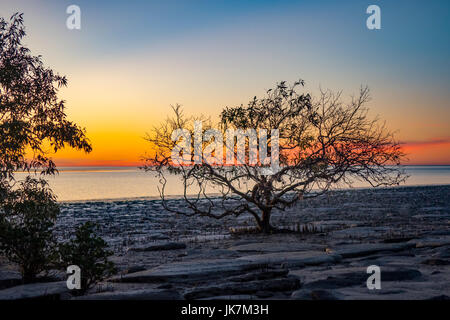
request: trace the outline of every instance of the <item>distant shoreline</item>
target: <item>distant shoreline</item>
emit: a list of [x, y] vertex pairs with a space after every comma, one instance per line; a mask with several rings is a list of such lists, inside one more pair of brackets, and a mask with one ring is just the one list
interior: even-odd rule
[[[140, 201], [159, 201], [162, 199], [158, 196], [149, 196], [147, 197], [134, 197], [112, 198], [97, 199], [75, 200], [71, 200], [57, 201], [61, 204], [82, 203], [90, 203], [113, 202], [117, 202]], [[365, 187], [350, 187], [330, 190], [329, 192], [334, 192], [364, 190], [378, 190], [410, 188], [437, 187], [441, 187], [450, 186], [450, 183], [446, 184], [433, 184], [413, 185], [393, 186], [379, 187], [375, 188]], [[182, 200], [184, 196], [180, 195], [170, 195], [165, 197], [168, 200]], [[210, 196], [214, 197], [214, 194], [210, 194]], [[217, 194], [217, 199], [221, 195]]]
[[[60, 169], [58, 174], [43, 177], [48, 181], [49, 185], [61, 203], [72, 202], [103, 201], [151, 200], [159, 200], [159, 195], [158, 187], [160, 182], [158, 176], [153, 172], [147, 172], [131, 167], [90, 167], [76, 168], [66, 167]], [[404, 166], [404, 170], [409, 177], [403, 186], [450, 185], [450, 166]], [[169, 174], [165, 191], [168, 198], [175, 199], [182, 197], [184, 193], [183, 184], [180, 177]], [[353, 188], [340, 184], [338, 189], [350, 189], [370, 188], [369, 184], [363, 180], [353, 179]], [[21, 181], [26, 177], [28, 173], [17, 173], [15, 176], [16, 180]], [[217, 191], [212, 188], [207, 189], [210, 194]], [[37, 177], [41, 177], [38, 172]]]

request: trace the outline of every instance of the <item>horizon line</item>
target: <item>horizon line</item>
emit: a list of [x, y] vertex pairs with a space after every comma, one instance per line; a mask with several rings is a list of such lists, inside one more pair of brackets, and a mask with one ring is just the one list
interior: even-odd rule
[[[56, 168], [63, 167], [61, 168], [68, 167], [81, 167], [79, 168], [88, 167], [99, 167], [97, 168], [106, 167], [114, 167], [133, 168], [137, 168], [144, 165], [139, 165], [94, 165], [96, 164], [90, 165], [83, 164], [81, 165], [57, 165]], [[413, 163], [411, 164], [403, 164], [400, 166], [450, 166], [450, 163], [427, 164], [421, 163]]]

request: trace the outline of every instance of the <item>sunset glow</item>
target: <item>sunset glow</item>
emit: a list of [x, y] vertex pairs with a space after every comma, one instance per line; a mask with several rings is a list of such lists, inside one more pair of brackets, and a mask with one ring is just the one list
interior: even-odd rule
[[[31, 2], [6, 0], [0, 4], [2, 15], [9, 16], [15, 11], [23, 11], [28, 33], [26, 41], [33, 53], [43, 55], [45, 64], [68, 77], [68, 87], [60, 91], [60, 97], [66, 101], [68, 118], [85, 127], [94, 149], [89, 155], [66, 148], [53, 156], [58, 166], [139, 166], [143, 155], [150, 151], [144, 137], [151, 127], [163, 120], [170, 111], [170, 104], [181, 103], [189, 114], [207, 114], [215, 119], [223, 107], [245, 104], [255, 95], [260, 96], [280, 80], [294, 81], [302, 77], [306, 82], [305, 92], [317, 93], [320, 87], [343, 91], [343, 98], [357, 93], [361, 85], [369, 85], [373, 99], [370, 104], [371, 114], [386, 120], [388, 128], [397, 132], [397, 139], [402, 142], [409, 159], [406, 164], [450, 164], [450, 69], [449, 62], [450, 46], [445, 34], [450, 26], [445, 10], [434, 10], [433, 3], [426, 6], [410, 1], [377, 1], [384, 7], [383, 28], [374, 32], [365, 27], [364, 3], [357, 1], [334, 2], [326, 1], [319, 6], [313, 1], [259, 2], [258, 6], [233, 1], [216, 3], [201, 1], [195, 4], [138, 1], [132, 7], [121, 1], [78, 1], [83, 17], [82, 30], [68, 30], [65, 26], [67, 1], [41, 1]], [[438, 4], [448, 8], [448, 2], [442, 1]], [[41, 19], [41, 12], [46, 12], [46, 19]], [[182, 18], [174, 20], [182, 12]]]

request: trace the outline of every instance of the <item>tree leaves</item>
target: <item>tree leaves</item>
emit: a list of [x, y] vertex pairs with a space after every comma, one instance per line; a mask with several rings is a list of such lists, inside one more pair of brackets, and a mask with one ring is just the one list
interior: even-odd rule
[[[53, 70], [44, 66], [40, 56], [32, 56], [29, 49], [22, 45], [22, 40], [25, 35], [25, 29], [23, 25], [23, 14], [15, 14], [11, 18], [9, 22], [0, 17], [0, 178], [12, 178], [15, 170], [28, 170], [41, 168], [43, 173], [49, 174], [54, 172], [54, 164], [42, 146], [47, 142], [55, 153], [67, 145], [73, 148], [90, 152], [92, 147], [85, 134], [85, 130], [66, 118], [64, 101], [57, 99], [58, 89], [67, 85], [67, 78], [54, 73]], [[26, 159], [27, 151], [31, 153], [32, 159]]]

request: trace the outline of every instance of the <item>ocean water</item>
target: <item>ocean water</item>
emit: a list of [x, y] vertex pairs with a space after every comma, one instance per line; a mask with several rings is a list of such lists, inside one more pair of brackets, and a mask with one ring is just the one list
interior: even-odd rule
[[[143, 171], [133, 167], [65, 167], [59, 169], [59, 174], [52, 176], [47, 176], [50, 185], [57, 196], [59, 201], [72, 201], [137, 198], [159, 198], [159, 192], [158, 190], [159, 182], [155, 175], [151, 173]], [[410, 176], [404, 185], [435, 185], [450, 184], [450, 166], [405, 166], [406, 172]], [[170, 175], [167, 185], [166, 194], [170, 196], [175, 196], [183, 194], [183, 186], [181, 180]], [[20, 180], [24, 178], [27, 174], [18, 172], [15, 179]], [[369, 186], [359, 182], [357, 182], [353, 185], [360, 188]]]

